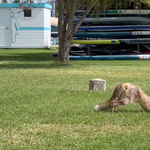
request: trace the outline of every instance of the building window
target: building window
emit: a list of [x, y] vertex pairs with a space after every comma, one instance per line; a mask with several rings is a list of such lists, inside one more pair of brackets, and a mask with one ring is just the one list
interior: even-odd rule
[[24, 10], [24, 17], [31, 17], [31, 10]]

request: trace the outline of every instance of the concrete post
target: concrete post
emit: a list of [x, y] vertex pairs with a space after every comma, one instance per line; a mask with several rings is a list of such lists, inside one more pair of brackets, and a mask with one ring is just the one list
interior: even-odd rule
[[102, 79], [92, 79], [91, 81], [90, 79], [89, 86], [89, 90], [101, 91], [105, 91], [106, 89], [106, 81]]

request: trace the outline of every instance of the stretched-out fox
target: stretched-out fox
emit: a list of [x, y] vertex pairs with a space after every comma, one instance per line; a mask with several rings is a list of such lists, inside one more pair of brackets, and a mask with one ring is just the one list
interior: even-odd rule
[[124, 84], [120, 84], [116, 86], [110, 99], [107, 101], [101, 104], [95, 106], [94, 109], [96, 111], [104, 110], [109, 109], [111, 109], [113, 113], [115, 109], [115, 107], [116, 107], [120, 105], [125, 105], [129, 104], [133, 102], [136, 102], [140, 104], [143, 109], [143, 110], [148, 111], [150, 111], [150, 97], [147, 96], [142, 90], [139, 86], [131, 84], [132, 83], [122, 83]]

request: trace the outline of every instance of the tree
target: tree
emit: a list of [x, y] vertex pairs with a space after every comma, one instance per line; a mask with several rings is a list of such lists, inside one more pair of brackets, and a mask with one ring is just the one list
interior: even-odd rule
[[[69, 61], [69, 57], [70, 45], [72, 39], [75, 33], [85, 18], [91, 10], [91, 9], [95, 8], [100, 10], [104, 10], [105, 9], [112, 3], [112, 0], [64, 0], [58, 0], [58, 32], [59, 44], [58, 61], [63, 62], [67, 62]], [[74, 25], [74, 16], [77, 10], [84, 6], [86, 8], [84, 13], [83, 14], [83, 15], [77, 23], [78, 24]]]
[[[58, 0], [58, 32], [59, 44], [58, 61], [63, 62], [67, 62], [69, 61], [69, 57], [70, 45], [72, 39], [75, 33], [85, 18], [91, 10], [91, 9], [98, 10], [104, 10], [109, 7], [112, 2], [116, 1], [116, 5], [118, 5], [118, 7], [121, 3], [125, 3], [124, 4], [130, 1], [130, 2], [134, 2], [136, 7], [133, 8], [135, 9], [139, 8], [141, 3], [147, 4], [150, 3], [150, 0]], [[77, 23], [77, 24], [74, 25], [74, 16], [77, 10], [84, 6], [86, 6], [85, 13], [84, 11], [83, 15]]]

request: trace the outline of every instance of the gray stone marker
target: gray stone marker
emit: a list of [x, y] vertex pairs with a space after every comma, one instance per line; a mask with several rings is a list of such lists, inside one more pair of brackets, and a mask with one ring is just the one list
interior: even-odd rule
[[91, 79], [89, 83], [89, 90], [101, 91], [105, 91], [106, 89], [106, 81], [102, 79]]

